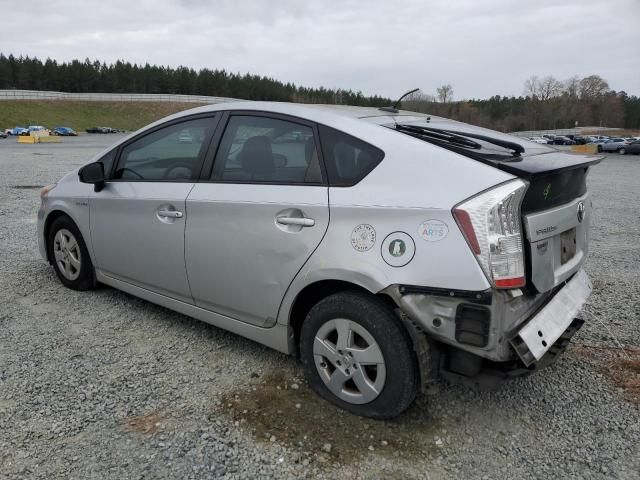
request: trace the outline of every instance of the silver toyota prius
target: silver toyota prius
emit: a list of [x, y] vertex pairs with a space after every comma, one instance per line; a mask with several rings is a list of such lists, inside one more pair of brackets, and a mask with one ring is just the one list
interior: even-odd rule
[[37, 225], [40, 251], [66, 287], [87, 291], [102, 283], [301, 358], [310, 386], [322, 397], [351, 412], [375, 418], [392, 418], [405, 410], [420, 391], [439, 379], [497, 386], [503, 379], [527, 374], [554, 361], [584, 321], [576, 317], [592, 288], [582, 267], [586, 259], [592, 203], [585, 184], [588, 170], [599, 158], [561, 153], [551, 147], [446, 119], [400, 110], [258, 102], [236, 102], [196, 108], [162, 119], [125, 138], [42, 191]]

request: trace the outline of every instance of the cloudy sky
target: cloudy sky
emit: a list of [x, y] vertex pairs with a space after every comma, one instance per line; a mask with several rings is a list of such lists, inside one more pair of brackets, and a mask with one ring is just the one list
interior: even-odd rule
[[611, 88], [640, 96], [640, 0], [357, 0], [214, 0], [113, 0], [99, 1], [65, 0], [61, 2], [29, 0], [28, 7], [18, 8], [11, 0], [0, 0], [15, 6], [10, 9], [2, 7], [0, 18], [0, 52], [64, 60], [89, 58], [110, 61], [121, 59], [136, 62], [256, 73], [303, 85], [347, 88], [394, 97], [415, 86], [430, 94], [441, 84], [452, 83], [455, 98], [484, 98], [494, 95], [521, 95], [526, 77], [552, 75], [560, 79], [597, 74], [609, 81]]

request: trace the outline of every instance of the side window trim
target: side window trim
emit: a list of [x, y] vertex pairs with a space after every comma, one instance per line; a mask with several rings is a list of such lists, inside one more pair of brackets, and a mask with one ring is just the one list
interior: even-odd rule
[[[207, 157], [203, 166], [200, 177], [199, 182], [205, 183], [241, 184], [262, 185], [299, 186], [328, 186], [328, 177], [321, 146], [318, 126], [315, 122], [295, 116], [259, 110], [231, 110], [229, 111], [224, 111], [218, 122], [217, 127], [210, 146], [207, 153]], [[234, 116], [247, 116], [262, 117], [285, 121], [297, 124], [311, 128], [313, 132], [313, 137], [321, 173], [322, 181], [318, 183], [290, 182], [266, 182], [214, 179], [211, 178], [215, 167], [214, 163], [222, 143], [222, 139], [226, 130], [229, 120]]]
[[203, 162], [197, 182], [203, 183], [208, 181], [208, 179], [211, 174], [217, 152], [220, 147], [220, 143], [226, 127], [229, 117], [229, 111], [220, 111], [218, 116], [217, 123], [215, 128]]
[[211, 134], [203, 140], [203, 145], [207, 145], [205, 152], [198, 160], [200, 173], [202, 171], [202, 167], [207, 154], [211, 147], [212, 140], [219, 126], [221, 116], [219, 111], [207, 112], [200, 114], [191, 115], [174, 119], [156, 126], [139, 134], [116, 147], [116, 153], [109, 176], [107, 181], [112, 182], [169, 182], [169, 180], [164, 180], [152, 179], [148, 180], [144, 179], [114, 179], [113, 176], [122, 163], [122, 152], [124, 148], [137, 141], [164, 128], [194, 120], [209, 118], [214, 122]]
[[108, 156], [113, 155], [108, 171], [105, 169], [105, 177], [106, 181], [110, 181], [112, 173], [116, 164], [116, 161], [118, 157], [120, 147], [117, 146], [104, 153], [96, 162], [102, 163], [104, 168], [104, 164], [103, 160]]

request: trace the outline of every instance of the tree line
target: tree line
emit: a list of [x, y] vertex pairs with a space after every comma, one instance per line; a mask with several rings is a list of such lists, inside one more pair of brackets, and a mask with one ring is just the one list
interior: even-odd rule
[[454, 119], [465, 122], [507, 132], [516, 131], [562, 129], [578, 126], [593, 127], [619, 127], [629, 129], [640, 129], [640, 97], [629, 95], [625, 92], [612, 90], [606, 80], [597, 75], [592, 75], [582, 78], [575, 76], [565, 81], [561, 81], [552, 76], [542, 77], [532, 76], [524, 82], [522, 96], [493, 96], [488, 99], [477, 99], [452, 102], [453, 90], [452, 85], [444, 85], [436, 90], [436, 96], [422, 93], [414, 94], [403, 103], [404, 108]]
[[[61, 62], [47, 58], [44, 62], [35, 57], [0, 54], [0, 89], [48, 90], [70, 92], [133, 93], [161, 93], [215, 96], [260, 100], [353, 105], [378, 107], [392, 104], [394, 100], [377, 95], [367, 96], [359, 91], [341, 89], [309, 88], [259, 75], [231, 73], [223, 70], [205, 68], [198, 70], [182, 66], [176, 68], [146, 64], [142, 65], [119, 60], [110, 64], [90, 59]], [[413, 94], [402, 103], [403, 108], [450, 118], [503, 131], [540, 130], [583, 126], [601, 126], [640, 129], [640, 98], [610, 89], [607, 81], [595, 74], [583, 78], [575, 77], [562, 81], [550, 76], [542, 77], [532, 76], [524, 82], [523, 94], [519, 96], [494, 96], [490, 98], [453, 101], [453, 87], [449, 84], [440, 86], [434, 95], [419, 93]]]
[[141, 66], [120, 60], [111, 64], [87, 59], [60, 63], [48, 58], [44, 62], [37, 58], [26, 56], [17, 56], [0, 54], [0, 89], [50, 90], [67, 92], [136, 93], [159, 94], [183, 94], [228, 97], [255, 100], [285, 101], [305, 103], [343, 104], [374, 107], [388, 105], [391, 100], [378, 96], [365, 96], [362, 92], [342, 89], [308, 88], [259, 75], [231, 73], [224, 70], [201, 69], [197, 71], [191, 68], [181, 66], [176, 68], [146, 64]]

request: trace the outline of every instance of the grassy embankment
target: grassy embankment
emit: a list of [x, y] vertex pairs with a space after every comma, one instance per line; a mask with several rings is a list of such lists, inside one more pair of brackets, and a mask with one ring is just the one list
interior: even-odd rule
[[17, 126], [42, 125], [51, 128], [59, 126], [68, 126], [82, 133], [88, 127], [98, 126], [108, 126], [129, 131], [137, 129], [151, 122], [171, 114], [199, 106], [191, 103], [145, 102], [98, 102], [55, 100], [44, 101], [34, 100], [22, 100], [18, 101], [0, 101], [0, 129], [11, 128]]

